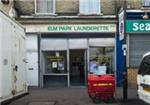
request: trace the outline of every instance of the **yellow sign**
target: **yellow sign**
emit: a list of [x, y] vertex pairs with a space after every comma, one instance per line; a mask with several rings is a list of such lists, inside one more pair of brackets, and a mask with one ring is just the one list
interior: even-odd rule
[[112, 86], [112, 83], [96, 83], [98, 84], [93, 84], [93, 86]]
[[58, 61], [64, 59], [64, 57], [62, 56], [47, 56], [47, 58], [51, 61]]

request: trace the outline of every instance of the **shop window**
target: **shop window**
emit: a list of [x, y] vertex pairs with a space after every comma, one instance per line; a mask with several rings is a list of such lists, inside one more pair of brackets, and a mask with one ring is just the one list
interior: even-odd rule
[[80, 10], [80, 14], [83, 15], [97, 15], [101, 13], [100, 4], [100, 0], [79, 0], [80, 7], [79, 5]]
[[150, 7], [150, 0], [143, 0], [143, 6], [146, 7]]
[[101, 47], [99, 48], [90, 48], [90, 60], [89, 69], [89, 73], [96, 74], [102, 74], [100, 75], [107, 74], [113, 74], [114, 71], [113, 70], [114, 66], [113, 68], [114, 64], [113, 65], [114, 60], [114, 48], [112, 47]]
[[43, 15], [48, 14], [54, 14], [55, 12], [55, 0], [36, 0], [35, 7], [35, 13], [38, 14], [45, 14]]
[[44, 65], [45, 73], [67, 73], [67, 58], [66, 51], [47, 51], [49, 52], [44, 52]]

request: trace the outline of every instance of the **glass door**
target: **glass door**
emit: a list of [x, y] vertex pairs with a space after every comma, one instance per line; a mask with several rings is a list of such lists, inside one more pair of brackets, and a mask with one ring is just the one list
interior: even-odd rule
[[85, 86], [85, 83], [87, 79], [86, 80], [87, 62], [87, 57], [86, 52], [88, 51], [86, 51], [88, 47], [88, 40], [85, 38], [72, 38], [74, 39], [69, 39], [68, 41], [69, 45], [68, 43], [69, 51], [69, 63], [68, 61], [69, 67], [69, 77], [70, 82], [69, 82], [71, 86]]
[[85, 65], [86, 67], [85, 62], [85, 50], [83, 49], [74, 49], [76, 50], [72, 50], [68, 51], [70, 52], [70, 85], [73, 86], [84, 86], [85, 84], [85, 72], [86, 68]]

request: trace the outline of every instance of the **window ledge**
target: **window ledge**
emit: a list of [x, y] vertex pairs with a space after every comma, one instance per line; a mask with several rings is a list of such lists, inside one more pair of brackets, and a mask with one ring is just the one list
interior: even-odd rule
[[103, 16], [103, 13], [95, 14], [89, 14], [79, 13], [78, 16]]
[[140, 13], [145, 11], [146, 10], [146, 12], [150, 12], [150, 9], [147, 9], [142, 8], [140, 9], [128, 9], [127, 12], [132, 12], [130, 13], [135, 12]]
[[53, 13], [36, 13], [32, 16], [57, 16], [57, 14]]
[[145, 11], [146, 10], [150, 10], [150, 6], [144, 6], [140, 8], [142, 9], [141, 10]]
[[23, 16], [20, 16], [20, 18], [25, 19], [32, 19], [30, 18], [37, 19], [45, 19], [50, 18], [54, 19], [52, 18], [58, 19], [62, 19], [60, 18], [67, 19], [76, 19], [80, 18], [80, 19], [84, 18], [88, 19], [89, 18], [103, 18], [101, 19], [106, 18], [115, 18], [118, 16], [114, 15], [81, 15], [69, 16], [65, 16], [51, 15], [33, 15], [29, 16], [25, 15], [21, 15]]

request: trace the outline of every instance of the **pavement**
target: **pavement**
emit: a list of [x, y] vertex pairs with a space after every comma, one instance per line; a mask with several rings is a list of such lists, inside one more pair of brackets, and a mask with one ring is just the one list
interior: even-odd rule
[[30, 94], [15, 101], [14, 101], [8, 105], [149, 105], [145, 103], [144, 102], [139, 100], [137, 96], [137, 90], [134, 88], [129, 88], [128, 91], [128, 99], [127, 101], [123, 101], [122, 94], [122, 88], [117, 88], [115, 100], [112, 102], [102, 102], [98, 104], [94, 104], [91, 99], [90, 99], [88, 95], [87, 90], [85, 87], [75, 87], [71, 88], [45, 88], [41, 89], [37, 88], [30, 88], [29, 91]]

